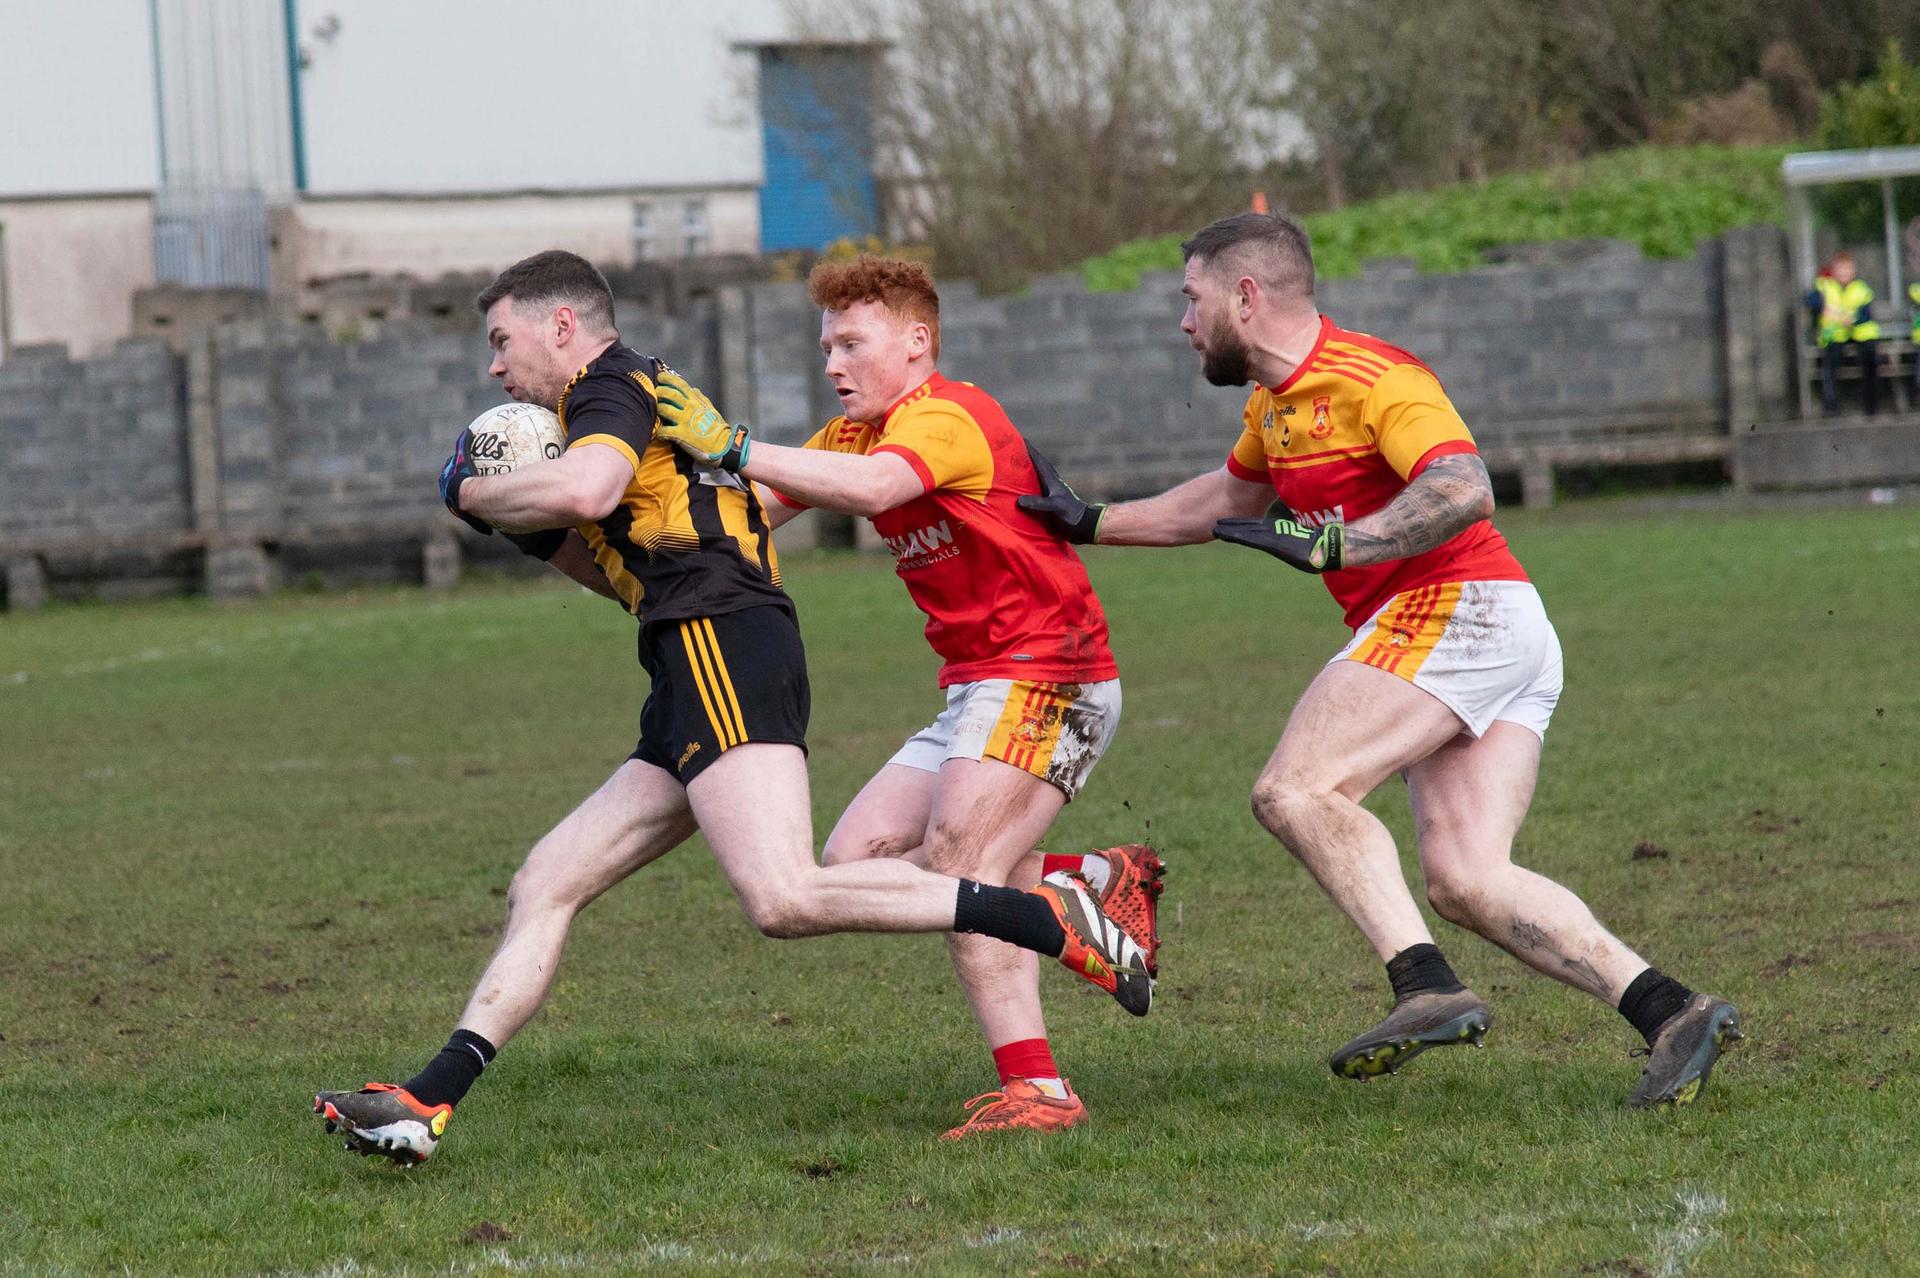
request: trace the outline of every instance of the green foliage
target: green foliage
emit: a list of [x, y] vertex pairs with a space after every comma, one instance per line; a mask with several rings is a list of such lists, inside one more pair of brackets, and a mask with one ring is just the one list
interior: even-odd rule
[[[1412, 258], [1424, 272], [1458, 272], [1483, 264], [1488, 249], [1596, 236], [1637, 243], [1650, 257], [1691, 256], [1700, 242], [1742, 225], [1785, 221], [1779, 173], [1781, 148], [1643, 147], [1609, 153], [1580, 163], [1429, 190], [1397, 194], [1305, 218], [1320, 275], [1325, 279], [1357, 275], [1367, 259]], [[1182, 232], [1129, 243], [1081, 265], [1088, 288], [1104, 291], [1131, 291], [1143, 270], [1179, 270]]]
[[[1907, 60], [1898, 41], [1888, 42], [1875, 75], [1856, 83], [1839, 85], [1822, 99], [1818, 141], [1823, 149], [1849, 149], [1920, 144], [1920, 66]], [[1880, 240], [1884, 218], [1881, 183], [1851, 183], [1823, 189], [1817, 193], [1818, 208], [1846, 242]], [[1920, 215], [1920, 177], [1895, 182], [1895, 206], [1907, 216]]]
[[[1517, 859], [1574, 887], [1627, 941], [1685, 981], [1737, 999], [1750, 1034], [1691, 1111], [1625, 1114], [1635, 1038], [1617, 1016], [1453, 928], [1432, 924], [1458, 971], [1496, 1005], [1487, 1051], [1436, 1052], [1364, 1088], [1329, 1076], [1325, 1052], [1383, 1010], [1384, 979], [1361, 938], [1247, 812], [1247, 792], [1298, 691], [1345, 636], [1321, 584], [1247, 551], [1088, 549], [1127, 684], [1127, 716], [1112, 751], [1048, 842], [1061, 852], [1150, 837], [1168, 852], [1165, 973], [1153, 1015], [1138, 1022], [1059, 970], [1042, 972], [1050, 1031], [1093, 1122], [1064, 1137], [950, 1144], [936, 1138], [995, 1077], [938, 939], [853, 936], [776, 943], [754, 935], [697, 839], [613, 890], [579, 917], [550, 1005], [486, 1072], [432, 1163], [411, 1173], [344, 1154], [306, 1110], [314, 1089], [406, 1076], [438, 1047], [499, 935], [505, 886], [526, 848], [628, 752], [645, 683], [634, 664], [632, 619], [573, 588], [494, 587], [50, 609], [0, 623], [0, 1276], [317, 1273], [351, 1275], [1298, 1273], [1829, 1275], [1910, 1273], [1919, 1214], [1908, 1147], [1919, 1095], [1914, 830], [1920, 683], [1872, 637], [1920, 629], [1920, 542], [1920, 509], [1786, 510], [1723, 517], [1573, 506], [1499, 520], [1553, 610], [1569, 673]], [[804, 554], [787, 560], [813, 663], [815, 833], [942, 703], [915, 611], [885, 558]], [[1411, 854], [1408, 802], [1396, 782], [1368, 803]]]

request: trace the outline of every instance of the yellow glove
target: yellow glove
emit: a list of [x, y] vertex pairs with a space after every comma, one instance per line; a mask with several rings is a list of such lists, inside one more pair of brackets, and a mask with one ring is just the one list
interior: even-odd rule
[[751, 440], [750, 426], [732, 425], [718, 412], [707, 395], [671, 369], [664, 369], [656, 384], [657, 423], [655, 433], [691, 455], [719, 468], [736, 473], [746, 462]]

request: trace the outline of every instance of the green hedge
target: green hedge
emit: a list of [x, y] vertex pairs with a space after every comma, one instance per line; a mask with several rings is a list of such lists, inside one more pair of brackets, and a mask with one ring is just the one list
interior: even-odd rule
[[[1568, 166], [1500, 176], [1484, 182], [1389, 196], [1305, 218], [1321, 278], [1358, 275], [1364, 260], [1392, 257], [1415, 259], [1422, 271], [1457, 273], [1483, 263], [1485, 251], [1501, 246], [1603, 236], [1637, 243], [1650, 257], [1687, 257], [1700, 242], [1738, 226], [1786, 220], [1780, 165], [1786, 148], [1644, 147], [1610, 153]], [[1189, 231], [1129, 243], [1081, 265], [1089, 289], [1127, 292], [1137, 287], [1140, 272], [1181, 269], [1180, 243]]]

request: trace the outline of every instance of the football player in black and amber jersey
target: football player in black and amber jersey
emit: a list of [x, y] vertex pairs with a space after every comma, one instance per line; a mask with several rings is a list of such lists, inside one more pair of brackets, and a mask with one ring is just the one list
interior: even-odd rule
[[551, 250], [515, 264], [478, 297], [493, 355], [490, 371], [516, 400], [549, 406], [561, 416], [569, 445], [561, 457], [500, 476], [473, 475], [464, 431], [441, 477], [448, 509], [483, 532], [509, 527], [519, 547], [621, 604], [639, 620], [639, 658], [651, 681], [637, 747], [602, 786], [534, 846], [512, 883], [505, 934], [448, 1043], [409, 1081], [317, 1095], [313, 1107], [352, 1149], [412, 1165], [431, 1155], [458, 1102], [496, 1052], [539, 1008], [552, 984], [572, 917], [600, 894], [700, 829], [753, 924], [770, 937], [793, 938], [843, 931], [982, 933], [1056, 958], [1142, 1016], [1153, 988], [1139, 947], [1103, 914], [1081, 880], [1061, 873], [1028, 892], [935, 874], [901, 860], [878, 859], [821, 867], [814, 858], [804, 740], [810, 697], [794, 609], [781, 587], [764, 514], [749, 486], [654, 437], [656, 360], [622, 346], [614, 326], [612, 294], [600, 273], [576, 255]]
[[1667, 977], [1606, 930], [1573, 892], [1512, 862], [1513, 841], [1532, 799], [1547, 724], [1561, 689], [1561, 649], [1538, 594], [1492, 522], [1493, 489], [1471, 435], [1431, 369], [1404, 349], [1337, 325], [1318, 311], [1307, 234], [1287, 218], [1252, 212], [1214, 222], [1185, 244], [1183, 331], [1213, 385], [1255, 385], [1243, 413], [1244, 428], [1222, 466], [1155, 497], [1105, 506], [1087, 504], [1042, 465], [1043, 495], [1019, 503], [1054, 519], [1073, 541], [1166, 546], [1224, 540], [1256, 548], [1323, 579], [1355, 634], [1303, 693], [1252, 794], [1255, 815], [1307, 868], [1383, 959], [1396, 1002], [1388, 1017], [1332, 1053], [1333, 1072], [1356, 1080], [1391, 1071], [1425, 1048], [1481, 1039], [1490, 1024], [1490, 1009], [1455, 977], [1410, 895], [1391, 833], [1361, 800], [1397, 773], [1408, 787], [1429, 901], [1442, 916], [1496, 944], [1533, 968], [1613, 1006], [1646, 1038], [1651, 1054], [1630, 1106], [1692, 1102], [1722, 1046], [1740, 1036], [1736, 1008]]

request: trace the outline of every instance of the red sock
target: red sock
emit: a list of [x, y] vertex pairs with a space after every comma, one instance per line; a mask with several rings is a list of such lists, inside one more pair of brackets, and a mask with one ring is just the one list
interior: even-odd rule
[[1015, 1078], [1059, 1078], [1059, 1070], [1053, 1059], [1048, 1042], [1045, 1038], [1035, 1038], [1009, 1043], [993, 1050], [995, 1064], [1003, 1084]]
[[1043, 854], [1042, 877], [1061, 871], [1080, 873], [1083, 868], [1084, 855], [1067, 855]]

